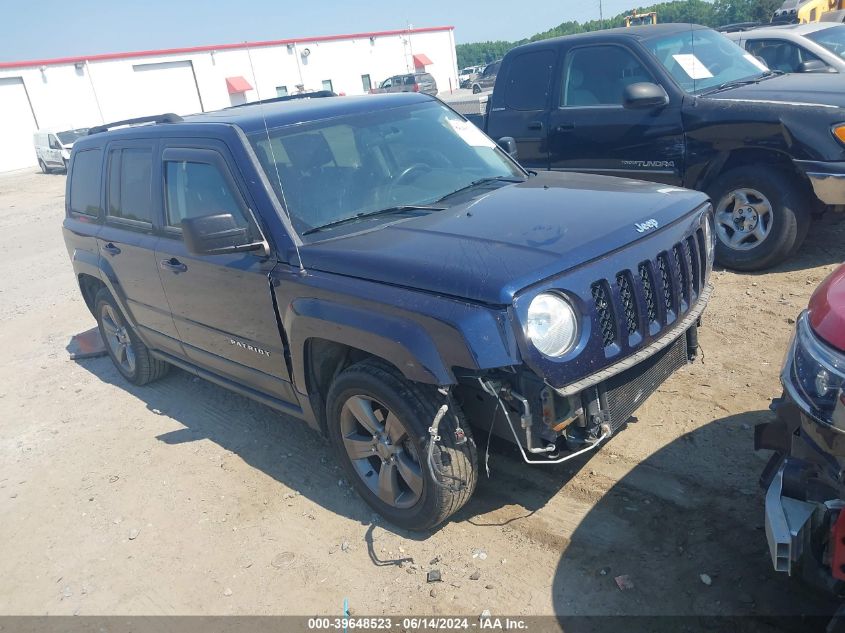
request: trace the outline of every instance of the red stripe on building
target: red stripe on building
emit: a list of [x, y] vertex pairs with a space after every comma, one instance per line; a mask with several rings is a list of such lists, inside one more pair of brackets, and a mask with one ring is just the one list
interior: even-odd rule
[[407, 34], [418, 34], [454, 30], [453, 26], [419, 28], [312, 37], [227, 44], [129, 52], [100, 54], [96, 55], [13, 62], [0, 62], [0, 70], [55, 65], [137, 58], [142, 57], [177, 55], [215, 51], [232, 50], [317, 42], [325, 42], [351, 39], [374, 38]]

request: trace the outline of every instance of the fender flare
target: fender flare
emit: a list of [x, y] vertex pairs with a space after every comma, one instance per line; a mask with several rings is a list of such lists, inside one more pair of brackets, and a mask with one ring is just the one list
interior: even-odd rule
[[286, 317], [284, 326], [289, 338], [294, 362], [293, 372], [294, 384], [303, 391], [306, 384], [306, 345], [311, 338], [319, 338], [358, 349], [391, 363], [408, 379], [417, 382], [440, 385], [456, 383], [454, 375], [444, 362], [433, 339], [421, 324], [399, 317], [321, 299], [303, 298], [292, 303]]
[[129, 309], [126, 295], [117, 279], [115, 272], [108, 262], [97, 253], [81, 249], [75, 249], [71, 256], [71, 261], [78, 284], [80, 274], [84, 274], [97, 279], [103, 283], [117, 303], [122, 313], [136, 333], [143, 338], [139, 331], [136, 320]]

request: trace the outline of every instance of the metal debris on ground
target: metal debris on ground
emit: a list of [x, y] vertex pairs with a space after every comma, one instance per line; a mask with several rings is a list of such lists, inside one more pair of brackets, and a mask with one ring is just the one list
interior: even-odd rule
[[439, 570], [430, 570], [427, 574], [427, 579], [426, 577], [428, 583], [438, 582], [442, 580], [441, 573]]
[[634, 588], [634, 584], [632, 580], [629, 575], [621, 575], [614, 578], [616, 584], [621, 591], [630, 590]]

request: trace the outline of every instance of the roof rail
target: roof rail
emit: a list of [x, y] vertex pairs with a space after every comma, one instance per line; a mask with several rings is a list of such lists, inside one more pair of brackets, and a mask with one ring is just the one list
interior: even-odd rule
[[157, 115], [135, 118], [114, 122], [93, 127], [88, 130], [88, 135], [104, 132], [117, 127], [136, 125], [148, 123], [174, 123], [184, 121], [182, 117], [173, 113], [166, 113]]
[[274, 103], [305, 99], [316, 98], [334, 97], [338, 96], [335, 92], [327, 90], [322, 90], [318, 91], [299, 93], [291, 95], [269, 98], [231, 106], [228, 109], [260, 104]]

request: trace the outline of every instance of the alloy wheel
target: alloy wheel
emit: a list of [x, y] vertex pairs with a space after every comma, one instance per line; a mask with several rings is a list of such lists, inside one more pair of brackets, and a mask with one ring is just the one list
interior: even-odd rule
[[135, 354], [127, 328], [122, 318], [118, 316], [112, 306], [106, 304], [102, 306], [101, 321], [104, 331], [105, 338], [113, 357], [122, 369], [129, 375], [134, 374], [136, 366]]
[[340, 426], [344, 448], [357, 474], [368, 488], [385, 503], [396, 508], [408, 508], [417, 503], [422, 495], [424, 486], [424, 475], [419, 456], [404, 425], [395, 414], [379, 401], [364, 395], [353, 395], [346, 400], [341, 411]]
[[748, 188], [741, 188], [730, 191], [720, 200], [715, 213], [715, 226], [717, 235], [720, 241], [731, 249], [740, 250], [750, 250], [760, 245], [771, 232], [774, 215], [772, 205], [766, 196], [756, 190]]

